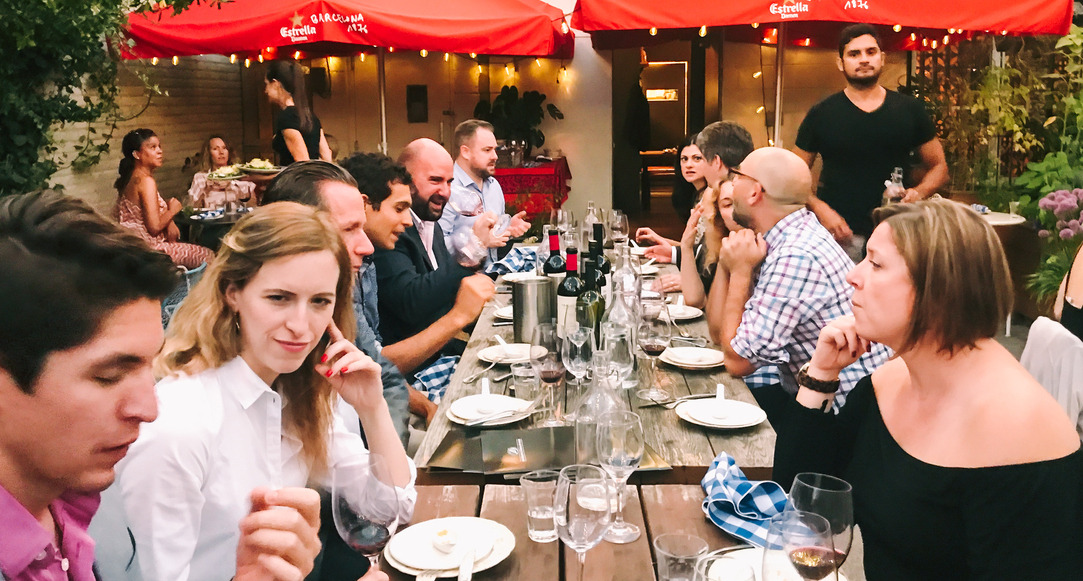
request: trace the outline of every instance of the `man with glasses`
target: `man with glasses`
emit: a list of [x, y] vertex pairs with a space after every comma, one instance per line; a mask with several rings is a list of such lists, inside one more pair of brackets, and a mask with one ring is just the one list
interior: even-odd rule
[[[734, 220], [747, 229], [732, 232], [723, 240], [716, 274], [707, 299], [707, 313], [712, 339], [723, 347], [728, 372], [744, 377], [765, 366], [777, 366], [779, 384], [752, 390], [759, 404], [771, 415], [797, 391], [797, 373], [811, 358], [820, 330], [828, 321], [851, 314], [852, 289], [845, 279], [854, 264], [806, 206], [811, 195], [811, 173], [801, 157], [782, 148], [766, 147], [751, 152], [737, 168], [730, 168], [733, 179], [731, 194]], [[841, 383], [834, 405], [840, 409], [855, 383], [887, 360], [889, 353], [885, 347], [874, 344], [864, 356], [840, 374]]]

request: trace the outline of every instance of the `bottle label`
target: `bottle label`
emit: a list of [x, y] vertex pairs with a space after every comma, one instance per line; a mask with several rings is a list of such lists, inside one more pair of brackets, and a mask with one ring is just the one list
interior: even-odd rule
[[573, 296], [569, 297], [563, 296], [557, 296], [557, 323], [558, 333], [561, 337], [565, 336], [565, 330], [577, 328], [578, 324], [576, 316], [576, 305], [577, 297]]

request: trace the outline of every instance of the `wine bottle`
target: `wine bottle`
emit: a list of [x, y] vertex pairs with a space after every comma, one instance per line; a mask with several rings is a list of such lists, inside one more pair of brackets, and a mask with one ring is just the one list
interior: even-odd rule
[[605, 307], [605, 301], [598, 289], [596, 276], [597, 270], [593, 257], [586, 257], [584, 261], [584, 289], [577, 299], [576, 304], [576, 319], [579, 326], [592, 329], [596, 338], [600, 335], [600, 326]]
[[612, 266], [608, 258], [606, 258], [603, 250], [604, 246], [604, 225], [597, 222], [594, 226], [593, 240], [596, 244], [596, 250], [591, 249], [597, 263], [598, 270], [604, 275], [609, 275], [612, 270]]
[[549, 231], [549, 255], [544, 264], [544, 273], [548, 276], [555, 278], [560, 278], [564, 276], [565, 270], [565, 260], [561, 254], [560, 249], [559, 231], [554, 228]]
[[557, 289], [557, 327], [562, 330], [559, 335], [564, 336], [563, 330], [577, 326], [576, 315], [576, 301], [584, 290], [583, 280], [578, 276], [578, 251], [574, 246], [566, 249], [567, 256], [566, 261], [566, 274]]

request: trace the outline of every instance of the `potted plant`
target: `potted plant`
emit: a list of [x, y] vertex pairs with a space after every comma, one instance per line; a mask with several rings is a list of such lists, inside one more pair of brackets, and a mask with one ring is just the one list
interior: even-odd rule
[[491, 103], [486, 100], [479, 101], [474, 110], [474, 117], [488, 121], [494, 126], [494, 134], [497, 139], [522, 141], [526, 144], [524, 156], [529, 158], [532, 147], [541, 147], [545, 142], [545, 137], [542, 131], [538, 128], [547, 113], [553, 119], [559, 120], [564, 118], [563, 113], [553, 103], [545, 104], [547, 96], [537, 91], [530, 91], [520, 94], [517, 86], [504, 86]]

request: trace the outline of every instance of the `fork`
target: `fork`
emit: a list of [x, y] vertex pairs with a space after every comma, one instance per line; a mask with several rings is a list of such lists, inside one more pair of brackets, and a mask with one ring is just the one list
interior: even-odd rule
[[416, 577], [416, 581], [435, 581], [440, 575], [445, 573], [445, 570], [429, 569], [431, 570], [425, 570], [419, 573]]
[[463, 384], [472, 384], [482, 375], [495, 367], [496, 362], [491, 362], [489, 366], [471, 375], [464, 379]]

